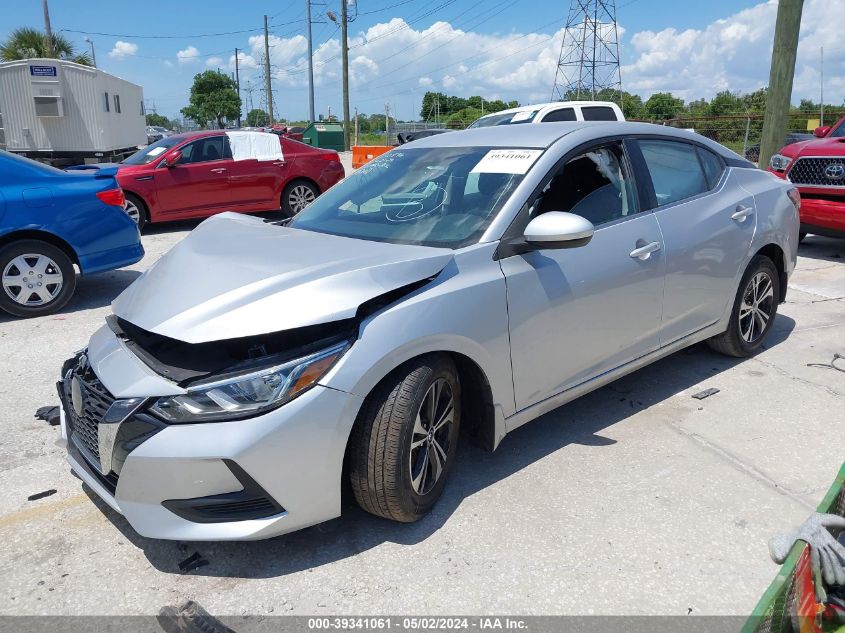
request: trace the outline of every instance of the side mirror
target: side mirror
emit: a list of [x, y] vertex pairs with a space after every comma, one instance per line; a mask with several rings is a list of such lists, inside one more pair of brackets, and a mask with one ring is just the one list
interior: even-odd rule
[[179, 150], [173, 150], [164, 155], [163, 163], [166, 167], [171, 168], [178, 164], [182, 158], [182, 152]]
[[826, 137], [830, 130], [830, 126], [820, 126], [815, 128], [814, 133], [816, 137], [822, 138]]
[[527, 243], [540, 248], [570, 248], [584, 245], [589, 242], [594, 233], [594, 225], [584, 217], [567, 212], [551, 211], [542, 214], [530, 221], [524, 231], [524, 238]]

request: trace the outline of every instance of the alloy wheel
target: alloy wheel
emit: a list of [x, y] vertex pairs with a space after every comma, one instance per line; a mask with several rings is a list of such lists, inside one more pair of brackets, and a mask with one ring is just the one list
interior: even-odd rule
[[445, 379], [439, 377], [429, 388], [423, 398], [415, 419], [411, 440], [409, 466], [412, 489], [420, 496], [427, 494], [433, 488], [444, 472], [449, 451], [450, 434], [451, 426], [454, 422], [455, 403], [451, 387]]
[[289, 197], [289, 202], [291, 210], [295, 213], [298, 213], [308, 206], [312, 202], [317, 198], [313, 190], [309, 187], [305, 185], [297, 185], [290, 190]]
[[140, 222], [140, 211], [137, 205], [133, 202], [128, 199], [127, 198], [124, 209], [127, 215], [137, 224]]
[[765, 272], [759, 271], [751, 278], [743, 293], [742, 300], [739, 307], [739, 325], [741, 338], [747, 343], [754, 343], [762, 336], [773, 314], [774, 302], [774, 291], [772, 278]]
[[34, 307], [46, 305], [55, 299], [61, 291], [64, 281], [61, 269], [51, 258], [45, 255], [36, 253], [26, 253], [18, 256], [11, 260], [3, 270], [2, 279], [2, 285], [7, 295], [18, 304], [30, 307]]

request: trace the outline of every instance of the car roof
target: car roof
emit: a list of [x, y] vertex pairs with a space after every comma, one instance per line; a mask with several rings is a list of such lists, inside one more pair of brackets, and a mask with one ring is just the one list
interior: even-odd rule
[[623, 121], [578, 121], [574, 122], [546, 122], [539, 124], [520, 124], [474, 128], [429, 136], [401, 146], [401, 148], [481, 147], [533, 148], [546, 149], [568, 134], [578, 133], [578, 143], [587, 142], [593, 139], [626, 135], [659, 136], [665, 138], [692, 141], [705, 146], [725, 158], [745, 160], [737, 154], [720, 144], [692, 131], [657, 124]]
[[525, 105], [498, 111], [485, 115], [481, 118], [506, 114], [531, 111], [538, 111], [547, 107], [588, 106], [601, 106], [618, 108], [617, 104], [606, 101], [559, 101], [553, 102]]

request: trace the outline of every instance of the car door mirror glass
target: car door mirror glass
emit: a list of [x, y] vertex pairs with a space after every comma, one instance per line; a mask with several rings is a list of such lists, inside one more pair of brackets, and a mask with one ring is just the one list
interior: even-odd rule
[[595, 229], [593, 224], [584, 217], [569, 212], [557, 211], [548, 211], [532, 219], [524, 230], [524, 238], [527, 243], [542, 248], [566, 248], [584, 245], [592, 238]]

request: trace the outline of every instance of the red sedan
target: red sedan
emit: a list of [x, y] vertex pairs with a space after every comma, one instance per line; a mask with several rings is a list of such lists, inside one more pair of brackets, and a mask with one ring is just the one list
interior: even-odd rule
[[[173, 135], [151, 144], [120, 163], [117, 178], [125, 193], [128, 213], [142, 228], [146, 223], [205, 217], [225, 211], [252, 212], [282, 209], [289, 214], [296, 214], [323, 192], [344, 178], [345, 173], [337, 152], [314, 147], [283, 137], [257, 132], [215, 130]], [[281, 146], [268, 153], [267, 136]], [[251, 147], [263, 147], [263, 154], [249, 153]]]
[[808, 233], [833, 237], [845, 238], [845, 117], [831, 127], [820, 127], [815, 130], [816, 139], [804, 141], [786, 146], [771, 158], [768, 171], [781, 178], [787, 179], [797, 186], [801, 196], [800, 218], [802, 239]]

